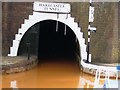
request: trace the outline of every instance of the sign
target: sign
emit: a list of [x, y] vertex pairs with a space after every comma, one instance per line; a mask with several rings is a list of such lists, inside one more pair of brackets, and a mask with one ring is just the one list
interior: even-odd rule
[[90, 30], [92, 32], [96, 32], [96, 27], [89, 27], [88, 30]]
[[54, 3], [40, 2], [34, 2], [33, 9], [35, 11], [49, 12], [63, 13], [70, 13], [70, 4], [60, 3]]

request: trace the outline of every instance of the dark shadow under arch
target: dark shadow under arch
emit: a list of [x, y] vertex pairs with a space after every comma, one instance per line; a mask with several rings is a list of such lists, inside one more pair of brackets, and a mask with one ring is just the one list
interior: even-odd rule
[[56, 32], [56, 22], [58, 21], [52, 20], [45, 20], [40, 22], [39, 22], [34, 25], [26, 32], [21, 41], [20, 44], [18, 51], [18, 55], [20, 56], [22, 55], [26, 56], [29, 51], [30, 55], [33, 55], [38, 56], [38, 58], [45, 57], [57, 57], [62, 58], [60, 57], [69, 58], [75, 58], [75, 54], [81, 55], [78, 53], [80, 52], [78, 41], [76, 38], [75, 34], [74, 33], [70, 28], [71, 27], [66, 26], [66, 35], [64, 35], [65, 25], [64, 23], [58, 22], [58, 32]]

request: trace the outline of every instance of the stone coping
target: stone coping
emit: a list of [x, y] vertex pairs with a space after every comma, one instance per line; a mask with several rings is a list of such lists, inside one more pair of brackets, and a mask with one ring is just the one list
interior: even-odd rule
[[3, 55], [2, 60], [0, 64], [1, 66], [2, 64], [2, 68], [1, 73], [4, 74], [16, 73], [26, 71], [31, 69], [37, 65], [38, 63], [38, 61], [36, 57], [35, 56], [31, 56], [29, 60], [28, 61], [27, 57], [22, 56], [20, 57], [21, 56], [14, 57], [10, 57], [6, 56], [4, 57]]

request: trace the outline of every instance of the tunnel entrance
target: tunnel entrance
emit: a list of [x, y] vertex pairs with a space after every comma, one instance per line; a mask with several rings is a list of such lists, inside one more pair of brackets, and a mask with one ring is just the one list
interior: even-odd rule
[[29, 55], [34, 55], [38, 57], [38, 59], [43, 58], [75, 58], [77, 53], [79, 55], [80, 50], [79, 52], [79, 46], [78, 41], [74, 33], [71, 29], [71, 28], [66, 25], [66, 35], [65, 32], [65, 24], [61, 22], [58, 22], [58, 28], [56, 31], [56, 25], [57, 21], [53, 20], [45, 20], [40, 22], [39, 22], [34, 25], [31, 27], [29, 29], [25, 34], [22, 39], [20, 43], [19, 49], [18, 50], [18, 54], [19, 56], [24, 55], [26, 56], [29, 52], [31, 54]]

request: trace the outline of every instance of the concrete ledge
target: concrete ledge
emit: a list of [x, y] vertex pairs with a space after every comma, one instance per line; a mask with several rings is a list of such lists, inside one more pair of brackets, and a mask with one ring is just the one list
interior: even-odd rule
[[[95, 76], [96, 72], [96, 69], [83, 68], [82, 70], [83, 72], [88, 74], [93, 75]], [[113, 71], [109, 72], [110, 77], [112, 78], [116, 78], [118, 74], [118, 78], [120, 78], [120, 72], [118, 70], [118, 73], [112, 72]], [[102, 70], [101, 73], [101, 77], [104, 77], [106, 73], [106, 71]]]
[[30, 60], [27, 60], [27, 57], [9, 57], [5, 56], [7, 57], [2, 57], [2, 65], [1, 63], [2, 67], [2, 72], [1, 70], [2, 74], [6, 74], [15, 73], [26, 71], [31, 69], [37, 65], [38, 63], [38, 61], [36, 57], [34, 56], [31, 57]]
[[96, 70], [100, 70], [100, 76], [103, 77], [107, 74], [105, 73], [109, 73], [109, 77], [114, 78], [118, 77], [119, 79], [120, 77], [120, 70], [117, 70], [116, 67], [118, 65], [114, 65], [114, 66], [110, 64], [98, 64], [100, 65], [96, 64], [86, 63], [83, 61], [81, 61], [81, 70], [85, 73], [91, 74], [92, 75], [96, 75]]

